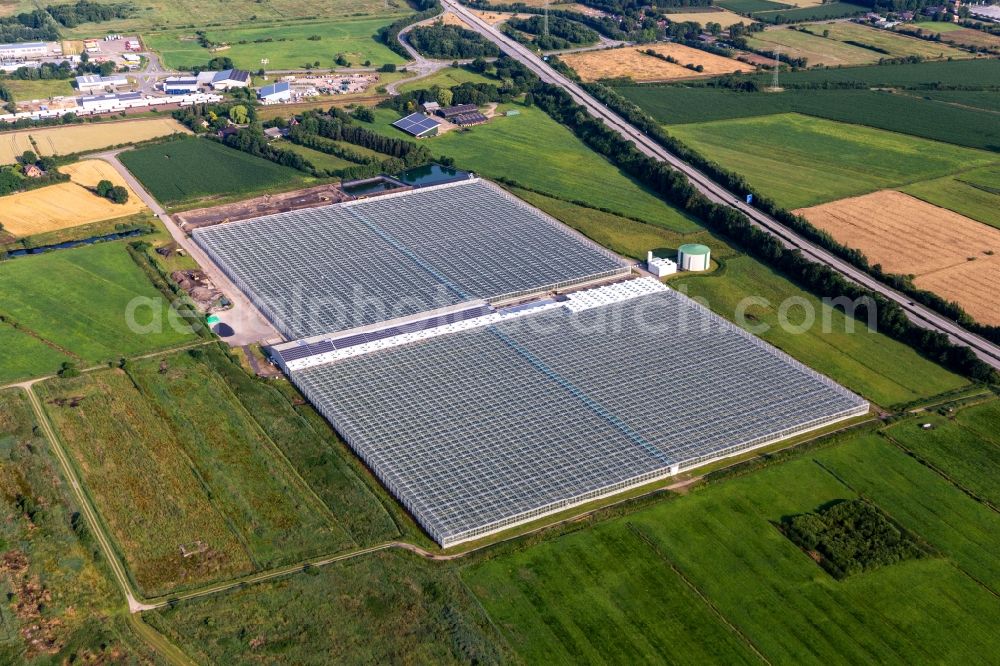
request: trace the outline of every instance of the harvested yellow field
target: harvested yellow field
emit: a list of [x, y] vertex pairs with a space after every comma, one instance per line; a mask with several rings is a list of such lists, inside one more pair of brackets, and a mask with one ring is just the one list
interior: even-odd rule
[[35, 150], [29, 139], [28, 132], [12, 132], [0, 134], [0, 164], [12, 164], [16, 162], [16, 158], [21, 155], [25, 150]]
[[754, 23], [754, 21], [746, 17], [741, 16], [728, 10], [721, 10], [712, 12], [683, 12], [666, 14], [666, 18], [670, 21], [680, 23], [690, 21], [698, 23], [704, 27], [707, 23], [717, 23], [721, 25], [724, 30], [733, 25], [740, 23], [749, 24]]
[[[523, 18], [530, 17], [530, 14], [516, 14], [514, 13], [470, 10], [490, 25], [497, 25], [513, 17]], [[442, 22], [446, 25], [454, 25], [467, 28], [469, 27], [463, 19], [450, 12], [446, 12], [442, 17]]]
[[191, 133], [184, 126], [171, 118], [155, 118], [151, 119], [90, 123], [24, 130], [0, 134], [0, 163], [7, 164], [14, 162], [17, 155], [24, 151], [32, 148], [29, 137], [33, 139], [37, 147], [37, 152], [43, 155], [65, 155], [101, 149], [116, 145], [139, 142], [175, 133]]
[[[131, 215], [147, 210], [142, 202], [111, 166], [101, 160], [88, 160], [60, 168], [71, 177], [71, 181], [0, 198], [0, 222], [6, 231], [18, 238]], [[102, 178], [129, 189], [129, 200], [124, 204], [115, 204], [85, 188], [95, 187]]]
[[[602, 79], [628, 77], [638, 82], [661, 81], [715, 75], [736, 72], [754, 71], [754, 67], [748, 64], [678, 44], [662, 43], [639, 47], [610, 49], [567, 54], [560, 56], [563, 61], [567, 63], [586, 81], [594, 81]], [[675, 58], [679, 63], [674, 64], [642, 52], [650, 48], [659, 54]], [[702, 73], [687, 68], [688, 64], [704, 67]]]
[[879, 263], [888, 272], [913, 275], [917, 286], [959, 303], [967, 312], [983, 324], [1000, 325], [1000, 230], [896, 191], [885, 190], [861, 196], [794, 211], [804, 216], [815, 226], [828, 232], [839, 242], [863, 252], [872, 263]]

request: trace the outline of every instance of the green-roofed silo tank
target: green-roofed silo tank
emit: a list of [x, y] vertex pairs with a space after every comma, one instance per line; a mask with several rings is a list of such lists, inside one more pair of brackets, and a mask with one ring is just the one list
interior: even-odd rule
[[704, 244], [682, 244], [678, 249], [677, 264], [679, 269], [685, 271], [705, 271], [710, 267], [711, 257], [711, 252], [709, 247]]

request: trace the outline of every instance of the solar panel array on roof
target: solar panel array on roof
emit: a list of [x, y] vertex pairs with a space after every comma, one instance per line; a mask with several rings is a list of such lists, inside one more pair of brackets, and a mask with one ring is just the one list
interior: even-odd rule
[[562, 306], [490, 326], [456, 333], [291, 372], [292, 379], [438, 543], [446, 547], [718, 458], [868, 411], [867, 402], [677, 293], [667, 290], [601, 305], [581, 301], [577, 310]]
[[393, 123], [394, 126], [414, 136], [419, 136], [439, 126], [438, 121], [420, 112], [416, 112], [398, 120]]
[[312, 337], [408, 316], [472, 300], [486, 300], [521, 292], [531, 292], [630, 271], [629, 264], [488, 182], [475, 179], [348, 203], [290, 212], [196, 230], [193, 237], [288, 339]]

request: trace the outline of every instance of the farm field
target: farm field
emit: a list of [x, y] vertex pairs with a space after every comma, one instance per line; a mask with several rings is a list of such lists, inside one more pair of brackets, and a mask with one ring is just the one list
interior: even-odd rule
[[878, 49], [875, 53], [891, 57], [919, 56], [926, 59], [963, 58], [972, 57], [969, 53], [954, 48], [945, 44], [926, 41], [880, 29], [849, 22], [831, 22], [804, 26], [810, 33], [822, 37], [823, 33], [828, 33], [827, 39], [835, 40], [847, 44], [861, 44], [873, 50]]
[[871, 50], [785, 27], [777, 27], [755, 34], [747, 40], [750, 47], [771, 52], [778, 46], [782, 54], [795, 58], [805, 58], [808, 66], [832, 66], [869, 64], [877, 62], [883, 55]]
[[[920, 415], [919, 419], [904, 421], [885, 430], [886, 436], [940, 471], [955, 483], [987, 501], [995, 507], [1000, 505], [1000, 402], [994, 399], [982, 404], [961, 409], [958, 413], [945, 418], [937, 414]], [[933, 427], [928, 430], [921, 427], [928, 423]]]
[[5, 323], [0, 323], [0, 349], [4, 350], [3, 362], [0, 366], [0, 386], [23, 379], [53, 374], [60, 368], [61, 364], [72, 360], [70, 356], [47, 345], [40, 340]]
[[[697, 276], [682, 275], [670, 281], [671, 286], [692, 297], [703, 298], [716, 313], [747, 328], [763, 339], [805, 364], [879, 405], [886, 407], [910, 402], [962, 387], [967, 381], [918, 355], [912, 348], [871, 330], [821, 302], [815, 297], [799, 289], [785, 278], [749, 257], [743, 256], [725, 260], [725, 268], [718, 274]], [[793, 297], [808, 302], [816, 322], [801, 333], [796, 327], [807, 322], [803, 306], [789, 307], [786, 317], [793, 328], [786, 330], [779, 324], [779, 309], [786, 300]], [[742, 301], [748, 294], [764, 299], [749, 303]], [[741, 301], [745, 310], [745, 320], [740, 322], [739, 309]]]
[[[944, 86], [987, 87], [1000, 86], [1000, 59], [972, 59], [968, 60], [938, 61], [892, 65], [877, 65], [824, 69], [813, 69], [782, 73], [781, 81], [783, 85], [835, 83], [851, 82], [872, 86], [919, 87], [928, 82], [939, 82]], [[767, 75], [762, 75], [756, 78], [759, 83], [767, 84], [771, 78]]]
[[159, 594], [348, 547], [353, 543], [285, 464], [251, 416], [203, 362], [186, 352], [132, 363], [126, 372], [115, 370], [90, 373], [73, 380], [53, 380], [42, 387], [46, 407], [77, 464], [138, 585], [148, 594]]
[[[117, 241], [17, 258], [0, 264], [0, 313], [79, 362], [89, 365], [183, 344], [194, 340], [193, 333], [176, 330], [171, 326], [167, 303], [128, 254], [123, 242]], [[138, 298], [143, 299], [134, 314], [138, 324], [148, 325], [163, 322], [159, 330], [136, 332], [130, 330], [125, 317], [129, 303]]]
[[121, 161], [156, 199], [165, 204], [188, 203], [210, 197], [224, 197], [228, 195], [249, 195], [271, 190], [300, 188], [312, 180], [301, 173], [228, 147], [215, 141], [195, 138], [188, 138], [124, 152], [119, 155]]
[[6, 664], [132, 662], [149, 662], [154, 656], [131, 632], [120, 612], [121, 595], [111, 583], [103, 562], [92, 557], [96, 545], [86, 528], [76, 522], [76, 507], [45, 438], [37, 434], [35, 418], [26, 394], [19, 390], [0, 391], [0, 453], [5, 461], [0, 467], [0, 543], [4, 551], [1, 587], [4, 593], [0, 614], [4, 618], [0, 638], [0, 662]]
[[912, 94], [921, 96], [925, 98], [948, 104], [971, 107], [996, 113], [1000, 113], [1000, 91], [949, 91], [913, 91]]
[[386, 493], [373, 478], [371, 484], [377, 490], [371, 491], [362, 478], [367, 472], [358, 460], [327, 423], [289, 384], [272, 384], [248, 375], [231, 357], [218, 353], [206, 353], [204, 360], [260, 426], [335, 517], [337, 525], [347, 531], [358, 545], [367, 546], [397, 538], [402, 533], [386, 506], [396, 508], [395, 502], [386, 496], [385, 505], [374, 492]]
[[739, 13], [747, 14], [760, 11], [764, 11], [777, 10], [792, 7], [792, 2], [785, 3], [773, 2], [770, 0], [722, 0], [716, 4], [721, 7]]
[[414, 80], [414, 81], [401, 84], [398, 88], [402, 93], [420, 89], [429, 89], [436, 85], [442, 88], [450, 88], [467, 82], [478, 83], [496, 82], [496, 80], [464, 68], [447, 67], [438, 71], [430, 76]]
[[969, 46], [992, 48], [1000, 47], [1000, 37], [976, 29], [966, 28], [954, 23], [939, 21], [924, 21], [896, 27], [899, 32], [908, 33], [939, 34], [942, 41], [953, 44]]
[[[336, 3], [316, 3], [305, 0], [268, 0], [264, 3], [253, 0], [228, 0], [224, 2], [199, 2], [195, 0], [151, 0], [136, 6], [137, 10], [132, 17], [103, 22], [96, 33], [94, 23], [85, 23], [75, 28], [60, 30], [63, 34], [79, 38], [88, 38], [107, 32], [141, 32], [145, 38], [150, 32], [167, 28], [191, 27], [194, 16], [198, 26], [241, 26], [311, 19], [340, 19], [368, 15], [375, 16], [404, 14], [412, 11], [403, 0], [340, 0]], [[23, 11], [29, 11], [35, 7], [30, 5]]]
[[769, 116], [673, 126], [668, 131], [708, 158], [746, 177], [751, 186], [788, 208], [800, 208], [880, 189], [943, 176], [964, 169], [996, 163], [999, 159], [993, 154], [859, 126], [840, 123], [794, 114], [778, 114]]
[[[13, 163], [16, 157], [26, 150], [33, 150], [42, 155], [66, 155], [99, 150], [116, 145], [139, 142], [176, 133], [188, 134], [189, 130], [171, 117], [146, 119], [88, 123], [7, 132], [0, 134], [0, 164]], [[37, 149], [32, 147], [29, 137], [34, 140]]]
[[358, 165], [348, 160], [303, 146], [298, 145], [289, 141], [285, 141], [280, 143], [277, 147], [298, 154], [307, 160], [314, 166], [319, 169], [323, 169], [334, 171]]
[[[512, 117], [500, 116], [467, 132], [452, 132], [425, 141], [434, 154], [443, 154], [454, 158], [459, 168], [472, 170], [488, 178], [506, 178], [516, 180], [519, 184], [568, 200], [576, 200], [619, 213], [624, 213], [681, 233], [698, 231], [697, 225], [629, 178], [608, 162], [596, 155], [569, 130], [550, 118], [545, 112], [533, 107], [518, 107], [520, 115]], [[375, 130], [397, 138], [404, 135], [390, 124], [399, 118], [399, 114], [389, 109], [376, 109]]]
[[312, 570], [308, 573], [143, 614], [143, 619], [181, 647], [198, 663], [291, 664], [319, 666], [344, 659], [346, 655], [360, 663], [507, 663], [513, 658], [507, 647], [475, 599], [448, 566], [425, 561], [410, 553], [387, 551]]
[[834, 1], [826, 3], [777, 10], [754, 12], [753, 17], [758, 20], [777, 24], [810, 21], [836, 19], [854, 16], [864, 13], [868, 7], [847, 2]]
[[899, 189], [907, 194], [1000, 229], [1000, 165], [960, 173], [956, 175], [904, 186]]
[[[200, 46], [191, 30], [153, 33], [146, 37], [147, 46], [162, 56], [167, 67], [182, 69], [204, 64], [214, 56], [230, 57], [237, 67], [254, 71], [261, 67], [261, 59], [269, 59], [267, 69], [298, 69], [319, 60], [321, 67], [333, 67], [335, 58], [341, 53], [357, 67], [367, 60], [378, 66], [387, 63], [400, 64], [405, 60], [373, 38], [378, 29], [394, 20], [393, 15], [382, 18], [352, 18], [344, 20], [256, 27], [251, 24], [235, 28], [208, 28], [205, 32], [208, 39], [215, 43], [230, 44], [229, 48], [213, 52]], [[320, 40], [310, 40], [314, 36], [319, 36]]]
[[[752, 65], [675, 43], [666, 43], [634, 48], [613, 49], [564, 54], [560, 58], [574, 69], [584, 81], [629, 77], [636, 81], [659, 81], [717, 75], [726, 73], [755, 71]], [[662, 55], [677, 58], [678, 64], [668, 62], [642, 52], [650, 48]], [[704, 72], [699, 72], [686, 68], [687, 64], [703, 66]]]
[[872, 500], [904, 527], [917, 533], [939, 552], [953, 561], [961, 571], [978, 580], [981, 586], [995, 595], [1000, 584], [1000, 564], [993, 555], [992, 545], [1000, 526], [1000, 514], [970, 497], [966, 493], [883, 438], [872, 435], [852, 442], [847, 446], [833, 448], [818, 457], [823, 464], [853, 489]]
[[[1000, 130], [995, 113], [922, 99], [918, 92], [895, 93], [866, 90], [847, 90], [787, 89], [781, 93], [743, 93], [714, 88], [685, 87], [681, 85], [622, 86], [618, 91], [641, 106], [655, 118], [670, 125], [693, 123], [793, 112], [849, 123], [853, 123], [968, 147], [991, 150], [1000, 143]], [[844, 71], [870, 68], [844, 68]], [[975, 93], [963, 91], [959, 95], [970, 95]], [[947, 93], [927, 93], [935, 96]]]
[[719, 23], [723, 29], [727, 29], [731, 26], [740, 23], [748, 24], [753, 22], [752, 20], [727, 10], [710, 12], [669, 12], [666, 16], [671, 22], [684, 22], [691, 21], [699, 23], [704, 27], [708, 22]]
[[815, 226], [827, 232], [842, 244], [862, 251], [873, 264], [878, 263], [888, 272], [915, 276], [914, 283], [960, 305], [979, 322], [990, 325], [1000, 325], [1000, 292], [994, 287], [1000, 281], [1000, 229], [987, 227], [974, 220], [899, 192], [888, 190], [793, 211], [804, 216]]
[[[144, 204], [110, 165], [100, 160], [87, 160], [60, 167], [60, 171], [70, 176], [70, 181], [10, 195], [0, 198], [0, 222], [5, 230], [16, 237], [23, 237], [133, 215], [147, 210]], [[86, 188], [95, 188], [102, 178], [125, 187], [129, 192], [129, 200], [123, 204], [116, 204]]]
[[[42, 384], [36, 388], [88, 491], [123, 556], [133, 579], [146, 594], [163, 593], [179, 587], [249, 572], [253, 567], [250, 555], [227, 524], [225, 516], [214, 509], [173, 431], [122, 370], [110, 370]], [[182, 548], [195, 554], [185, 558]]]
[[[738, 478], [726, 480], [587, 529], [576, 530], [534, 546], [500, 550], [460, 569], [462, 577], [524, 661], [614, 660], [625, 645], [634, 661], [659, 648], [670, 629], [690, 640], [669, 640], [671, 657], [679, 663], [755, 660], [754, 649], [771, 663], [863, 662], [960, 661], [996, 651], [996, 603], [992, 594], [962, 573], [963, 559], [953, 548], [971, 538], [985, 548], [979, 528], [999, 521], [992, 512], [875, 435], [868, 435]], [[893, 493], [901, 489], [933, 496], [976, 525], [951, 525], [947, 514], [913, 512], [901, 521], [942, 551], [945, 556], [902, 562], [837, 582], [773, 526], [781, 517], [812, 511], [830, 501], [855, 498], [858, 492], [837, 479], [864, 481], [876, 504], [898, 519]], [[697, 613], [705, 616], [691, 629], [683, 625]], [[949, 640], [956, 627], [961, 627], [963, 641]], [[880, 480], [883, 463], [892, 476]]]
[[71, 84], [71, 79], [24, 80], [9, 78], [3, 81], [3, 85], [11, 91], [16, 101], [28, 101], [38, 99], [46, 99], [56, 96], [68, 96], [77, 93]]

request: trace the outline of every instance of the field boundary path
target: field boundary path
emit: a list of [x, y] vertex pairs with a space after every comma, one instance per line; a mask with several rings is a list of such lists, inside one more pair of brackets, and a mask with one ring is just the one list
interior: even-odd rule
[[231, 327], [235, 333], [231, 336], [221, 339], [231, 346], [240, 346], [255, 342], [278, 341], [284, 339], [249, 299], [176, 223], [159, 203], [118, 159], [118, 154], [128, 149], [123, 148], [86, 155], [90, 159], [101, 159], [110, 164], [129, 186], [163, 223], [172, 237], [197, 263], [209, 278], [233, 303], [233, 308], [216, 314], [220, 320]]
[[850, 280], [893, 301], [903, 309], [915, 325], [945, 334], [953, 343], [967, 346], [984, 362], [1000, 371], [1000, 347], [969, 331], [953, 321], [914, 301], [826, 250], [812, 243], [773, 218], [743, 201], [742, 197], [730, 191], [669, 151], [598, 101], [578, 84], [552, 69], [527, 48], [503, 34], [456, 0], [441, 0], [444, 7], [462, 18], [468, 26], [497, 45], [502, 51], [523, 64], [544, 82], [561, 87], [592, 116], [604, 122], [608, 127], [636, 145], [637, 149], [647, 156], [664, 162], [687, 176], [693, 186], [714, 203], [734, 208], [745, 214], [753, 225], [775, 236], [784, 247], [798, 251], [811, 260], [829, 267]]

